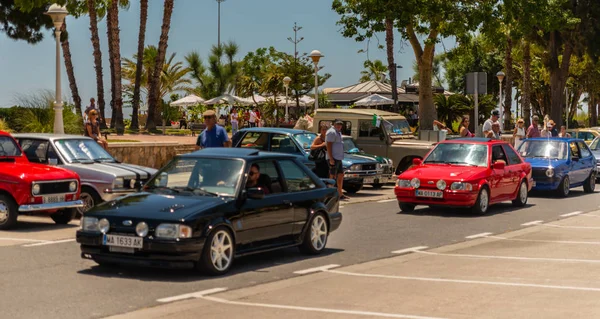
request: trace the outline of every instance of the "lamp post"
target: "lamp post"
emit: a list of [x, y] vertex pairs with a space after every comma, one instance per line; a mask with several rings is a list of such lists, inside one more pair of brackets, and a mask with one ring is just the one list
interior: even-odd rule
[[54, 111], [55, 115], [54, 120], [54, 134], [64, 134], [63, 109], [63, 104], [61, 96], [62, 95], [61, 90], [60, 52], [60, 39], [61, 31], [65, 18], [69, 14], [65, 7], [54, 4], [53, 3], [45, 14], [51, 17], [55, 27], [56, 49], [56, 85], [55, 94]]
[[310, 56], [314, 64], [315, 68], [315, 105], [314, 107], [315, 113], [318, 109], [318, 63], [321, 57], [325, 57], [321, 53], [321, 52], [317, 50], [313, 50], [310, 54], [309, 56]]
[[221, 5], [221, 3], [225, 1], [226, 0], [216, 0], [218, 4], [218, 45], [219, 49], [221, 47], [220, 34], [220, 15], [221, 9], [220, 11]]
[[501, 131], [503, 130], [504, 118], [504, 114], [502, 106], [502, 83], [505, 76], [505, 73], [501, 71], [499, 71], [496, 75], [499, 81], [499, 103], [498, 103], [500, 115], [501, 122], [500, 123], [501, 127]]
[[283, 80], [286, 92], [286, 101], [285, 118], [286, 124], [289, 123], [288, 103], [288, 90], [291, 79], [290, 77], [286, 76]]

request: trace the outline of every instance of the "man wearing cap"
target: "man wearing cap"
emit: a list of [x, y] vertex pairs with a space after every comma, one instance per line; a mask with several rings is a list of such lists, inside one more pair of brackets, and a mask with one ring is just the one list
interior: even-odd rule
[[482, 128], [483, 136], [484, 137], [494, 136], [495, 135], [493, 131], [493, 123], [498, 121], [499, 117], [499, 111], [497, 110], [493, 110], [492, 113], [491, 117], [487, 120], [485, 121]]
[[231, 147], [231, 142], [228, 136], [227, 131], [223, 127], [216, 124], [217, 122], [216, 113], [212, 110], [208, 110], [203, 113], [204, 122], [206, 126], [205, 130], [199, 135], [196, 144], [196, 150], [201, 148], [222, 147]]
[[334, 120], [334, 126], [327, 131], [325, 138], [327, 154], [326, 153], [326, 158], [329, 165], [329, 174], [331, 179], [335, 179], [337, 183], [338, 192], [341, 200], [349, 199], [344, 195], [342, 187], [344, 174], [342, 165], [342, 161], [344, 157], [343, 142], [341, 131], [344, 123], [339, 119]]
[[541, 135], [538, 126], [539, 118], [537, 115], [532, 117], [532, 123], [530, 126], [527, 131], [526, 136], [528, 138], [540, 137]]

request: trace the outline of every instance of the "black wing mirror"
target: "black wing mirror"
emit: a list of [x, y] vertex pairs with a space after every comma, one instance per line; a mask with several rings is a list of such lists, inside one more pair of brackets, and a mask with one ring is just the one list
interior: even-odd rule
[[263, 199], [265, 195], [263, 189], [260, 187], [256, 187], [254, 188], [250, 188], [246, 190], [246, 194], [247, 198], [256, 200], [260, 200]]

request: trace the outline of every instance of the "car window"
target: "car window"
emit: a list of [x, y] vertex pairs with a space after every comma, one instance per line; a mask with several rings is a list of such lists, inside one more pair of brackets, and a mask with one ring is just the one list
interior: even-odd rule
[[380, 124], [380, 126], [374, 126], [373, 124], [373, 120], [359, 120], [358, 125], [359, 123], [359, 137], [379, 137], [383, 132], [383, 131]]
[[506, 154], [509, 160], [509, 165], [514, 165], [521, 164], [522, 162], [521, 158], [518, 155], [510, 145], [504, 145], [505, 154]]
[[581, 137], [579, 137], [586, 141], [591, 141], [595, 138], [594, 137], [593, 133], [589, 132], [581, 132]]
[[288, 192], [298, 192], [313, 189], [317, 186], [316, 185], [312, 178], [306, 174], [306, 172], [293, 161], [289, 160], [280, 160], [279, 164], [287, 184], [287, 188]]
[[578, 147], [577, 146], [576, 142], [570, 142], [569, 147], [570, 145], [571, 153], [571, 158], [581, 158]]
[[260, 132], [248, 132], [244, 137], [240, 143], [240, 147], [245, 148], [250, 148], [262, 150], [267, 151], [268, 149], [268, 138], [269, 134]]
[[578, 132], [574, 131], [567, 131], [568, 134], [573, 138], [578, 138]]
[[21, 156], [21, 151], [13, 138], [9, 136], [0, 136], [0, 156]]
[[[352, 122], [348, 121], [343, 121], [343, 126], [341, 131], [342, 133], [342, 135], [346, 135], [351, 136]], [[334, 126], [333, 125], [333, 120], [322, 120], [320, 121], [319, 122], [319, 126], [317, 127], [321, 127], [321, 124], [326, 124], [330, 127]]]
[[504, 150], [501, 145], [494, 145], [492, 149], [492, 163], [493, 163], [500, 161], [504, 161], [507, 165], [508, 163], [508, 161], [505, 153]]
[[282, 179], [281, 179], [275, 163], [274, 161], [258, 161], [251, 164], [248, 168], [250, 170], [251, 166], [254, 164], [258, 165], [258, 169], [261, 175], [258, 178], [258, 186], [266, 188], [268, 191], [267, 195], [281, 193], [283, 188], [282, 187]]
[[287, 135], [281, 134], [272, 134], [271, 141], [271, 151], [292, 154], [298, 153], [298, 149], [291, 137]]
[[582, 158], [586, 158], [592, 156], [592, 154], [589, 150], [587, 146], [584, 142], [578, 142], [579, 149], [581, 154]]
[[28, 139], [21, 139], [21, 147], [25, 155], [30, 162], [37, 163], [47, 163], [47, 151], [49, 142], [44, 140]]
[[593, 142], [590, 144], [589, 148], [592, 150], [597, 150], [599, 145], [600, 138], [595, 138]]

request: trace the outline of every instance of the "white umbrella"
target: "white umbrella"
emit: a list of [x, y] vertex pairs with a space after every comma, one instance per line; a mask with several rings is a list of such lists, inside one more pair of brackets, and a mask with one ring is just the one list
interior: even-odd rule
[[224, 103], [232, 105], [236, 103], [238, 104], [247, 105], [251, 105], [255, 103], [252, 100], [247, 98], [243, 98], [236, 96], [228, 94], [224, 94], [215, 98], [205, 101], [204, 104], [209, 105], [219, 104], [224, 102]]
[[309, 96], [305, 95], [300, 98], [301, 105], [303, 102], [306, 105], [310, 105], [314, 104], [315, 100], [315, 99]]
[[356, 102], [355, 103], [356, 106], [369, 106], [388, 105], [392, 105], [394, 104], [394, 100], [385, 97], [377, 94], [372, 94]]
[[171, 106], [185, 107], [186, 106], [193, 106], [204, 102], [205, 100], [202, 98], [192, 94], [178, 100], [170, 103]]
[[254, 103], [255, 100], [257, 104], [262, 104], [266, 103], [267, 99], [264, 97], [258, 94], [253, 94], [253, 96], [245, 98], [246, 99], [252, 101]]

